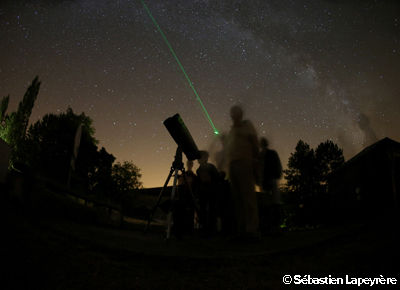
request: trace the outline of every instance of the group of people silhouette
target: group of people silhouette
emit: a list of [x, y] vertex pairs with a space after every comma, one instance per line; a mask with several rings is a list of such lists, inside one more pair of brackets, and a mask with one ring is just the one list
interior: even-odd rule
[[221, 137], [222, 151], [216, 154], [216, 166], [209, 162], [209, 152], [200, 150], [199, 166], [195, 173], [193, 169], [193, 161], [187, 161], [185, 175], [180, 177], [178, 181], [178, 203], [176, 207], [174, 220], [175, 234], [179, 235], [197, 228], [204, 236], [211, 236], [218, 233], [229, 235], [242, 239], [257, 239], [260, 235], [260, 224], [258, 200], [255, 185], [258, 184], [264, 192], [270, 195], [272, 203], [268, 216], [275, 227], [279, 227], [280, 219], [280, 207], [281, 201], [278, 186], [278, 182], [282, 174], [282, 166], [277, 152], [269, 148], [268, 140], [264, 138], [259, 139], [256, 130], [251, 122], [243, 118], [243, 109], [239, 106], [233, 106], [230, 111], [232, 125], [228, 134]]

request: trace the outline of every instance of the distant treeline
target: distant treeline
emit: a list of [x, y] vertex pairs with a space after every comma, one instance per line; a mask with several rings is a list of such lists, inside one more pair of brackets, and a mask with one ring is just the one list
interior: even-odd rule
[[[36, 122], [28, 126], [30, 116], [40, 89], [40, 82], [37, 76], [28, 88], [16, 111], [8, 113], [9, 96], [3, 97], [0, 106], [0, 137], [10, 145], [11, 151], [10, 167], [15, 170], [32, 173], [46, 177], [68, 186], [75, 190], [116, 200], [142, 186], [140, 170], [132, 161], [115, 162], [115, 157], [104, 149], [97, 146], [98, 142], [94, 136], [95, 131], [92, 119], [83, 113], [77, 114], [69, 107], [66, 112], [57, 114], [49, 113]], [[74, 149], [77, 153], [74, 159]]]

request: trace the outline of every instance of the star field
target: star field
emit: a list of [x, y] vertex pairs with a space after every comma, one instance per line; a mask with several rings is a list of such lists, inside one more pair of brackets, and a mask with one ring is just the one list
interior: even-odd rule
[[[284, 164], [300, 138], [314, 147], [328, 138], [342, 146], [347, 159], [378, 139], [388, 136], [400, 142], [400, 85], [398, 80], [400, 73], [400, 3], [396, 1], [334, 1], [330, 0], [310, 1], [245, 1], [187, 0], [175, 1], [148, 0], [147, 4], [169, 40], [186, 70], [218, 130], [222, 132], [230, 130], [229, 107], [238, 103], [243, 105], [246, 115], [255, 125], [260, 136], [267, 136], [271, 141], [271, 146], [278, 151]], [[179, 112], [200, 149], [209, 149], [216, 143], [213, 132], [188, 84], [164, 42], [138, 0], [132, 1], [81, 0], [53, 1], [3, 1], [0, 5], [0, 94], [11, 94], [10, 109], [15, 109], [27, 86], [36, 74], [43, 84], [30, 120], [35, 121], [45, 114], [65, 111], [69, 105], [77, 113], [84, 112], [94, 120], [95, 136], [106, 149], [120, 160], [131, 160], [142, 170], [144, 187], [161, 186], [168, 173], [176, 147], [162, 123], [168, 117]]]

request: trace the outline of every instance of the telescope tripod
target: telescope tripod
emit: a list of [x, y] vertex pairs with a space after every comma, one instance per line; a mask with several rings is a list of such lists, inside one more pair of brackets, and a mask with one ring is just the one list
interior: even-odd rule
[[[162, 189], [161, 190], [156, 203], [152, 210], [146, 225], [145, 232], [147, 232], [149, 228], [154, 215], [157, 209], [160, 205], [161, 200], [165, 191], [166, 191], [167, 187], [172, 176], [174, 176], [172, 189], [171, 196], [171, 201], [167, 215], [167, 223], [166, 240], [170, 239], [173, 217], [173, 213], [174, 215], [177, 188], [178, 174], [181, 170], [185, 183], [188, 184], [187, 181], [184, 166], [182, 160], [182, 150], [179, 146], [176, 151], [175, 158], [170, 169], [170, 171]], [[199, 210], [194, 196], [190, 186], [188, 186], [192, 201], [196, 211]]]

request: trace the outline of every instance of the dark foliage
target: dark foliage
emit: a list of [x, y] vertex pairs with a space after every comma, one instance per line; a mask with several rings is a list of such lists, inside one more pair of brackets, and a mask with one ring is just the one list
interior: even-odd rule
[[[31, 125], [28, 131], [26, 143], [29, 145], [28, 158], [30, 166], [47, 177], [58, 181], [58, 182], [66, 184], [68, 179], [69, 174], [71, 174], [70, 182], [71, 188], [80, 192], [94, 194], [100, 198], [104, 199], [120, 200], [123, 195], [133, 191], [141, 186], [139, 169], [131, 162], [118, 163], [114, 164], [115, 158], [112, 154], [108, 153], [103, 146], [99, 151], [97, 145], [98, 141], [94, 137], [95, 130], [92, 125], [93, 121], [83, 113], [79, 115], [75, 114], [69, 107], [65, 113], [57, 114], [47, 114], [42, 119]], [[73, 154], [75, 136], [78, 128], [82, 124], [82, 131], [78, 153], [76, 159], [74, 168], [71, 172], [71, 162]]]
[[118, 162], [112, 166], [112, 179], [116, 189], [116, 195], [120, 198], [129, 193], [132, 193], [136, 189], [141, 188], [142, 184], [140, 181], [141, 174], [140, 173], [140, 169], [135, 165], [131, 162], [125, 161], [122, 163]]
[[12, 154], [11, 161], [12, 165], [20, 163], [24, 164], [27, 158], [26, 153], [27, 146], [26, 141], [26, 132], [30, 116], [36, 99], [39, 92], [40, 84], [37, 75], [24, 95], [22, 101], [19, 103], [17, 111], [9, 114], [5, 114], [8, 108], [9, 96], [4, 97], [1, 102], [0, 113], [0, 137], [8, 143], [12, 149]]
[[95, 170], [90, 173], [90, 187], [91, 191], [97, 195], [104, 196], [109, 196], [115, 191], [112, 176], [112, 165], [115, 160], [115, 157], [107, 152], [103, 146], [97, 153], [97, 159], [95, 163]]
[[69, 107], [66, 113], [62, 113], [58, 115], [52, 114], [47, 114], [40, 120], [30, 126], [27, 136], [27, 142], [29, 145], [29, 165], [37, 169], [42, 173], [61, 182], [66, 182], [69, 170], [76, 131], [79, 125], [82, 124], [82, 132], [78, 157], [77, 156], [76, 167], [77, 178], [83, 182], [88, 184], [88, 178], [87, 174], [94, 171], [95, 161], [97, 153], [97, 140], [93, 137], [94, 133], [94, 129], [92, 126], [92, 120], [83, 113], [77, 116]]
[[324, 221], [324, 217], [328, 212], [328, 207], [327, 184], [328, 176], [336, 169], [344, 163], [343, 151], [335, 144], [329, 140], [319, 144], [315, 151], [308, 144], [300, 139], [294, 151], [291, 155], [288, 162], [288, 169], [283, 171], [287, 182], [285, 191], [287, 192], [289, 202], [296, 205], [294, 216], [296, 223], [303, 224], [318, 224]]
[[334, 171], [341, 166], [344, 162], [343, 150], [330, 140], [320, 143], [315, 151], [315, 159], [318, 177], [318, 181], [322, 187], [322, 191], [326, 192], [327, 186], [328, 176]]

